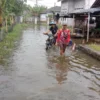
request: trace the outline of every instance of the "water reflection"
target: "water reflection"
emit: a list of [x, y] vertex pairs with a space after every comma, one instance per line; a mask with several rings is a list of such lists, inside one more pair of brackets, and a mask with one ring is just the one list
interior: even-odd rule
[[67, 80], [68, 69], [68, 65], [69, 64], [65, 63], [65, 61], [66, 63], [65, 58], [61, 58], [56, 64], [55, 69], [56, 67], [56, 79], [58, 82], [58, 84], [62, 84], [65, 80]]
[[[0, 100], [56, 100], [54, 99], [61, 100], [66, 100], [66, 98], [69, 100], [100, 100], [100, 62], [95, 60], [88, 56], [77, 50], [76, 51], [72, 53], [68, 48], [66, 52], [66, 57], [60, 57], [59, 54], [59, 50], [57, 47], [53, 47], [53, 48], [46, 52], [45, 49], [45, 41], [47, 37], [42, 34], [43, 32], [47, 30], [47, 28], [43, 26], [34, 26], [31, 28], [29, 28], [23, 32], [22, 38], [18, 47], [18, 48], [15, 53], [14, 51], [14, 56], [11, 57], [12, 60], [10, 66], [0, 66]], [[32, 99], [27, 99], [28, 97], [30, 98], [32, 95]], [[44, 90], [47, 89], [47, 91], [42, 91], [40, 90]]]
[[65, 57], [62, 57], [58, 56], [58, 52], [59, 54], [58, 49], [54, 48], [52, 50], [48, 52], [47, 60], [48, 62], [49, 75], [55, 78], [58, 84], [64, 84], [64, 83], [67, 79], [68, 69], [69, 71], [69, 66], [68, 62], [69, 62], [67, 58], [68, 57], [63, 56]]

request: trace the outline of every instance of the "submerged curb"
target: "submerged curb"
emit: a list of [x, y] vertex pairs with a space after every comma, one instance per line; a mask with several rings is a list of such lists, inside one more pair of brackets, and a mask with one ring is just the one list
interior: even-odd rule
[[85, 45], [79, 45], [78, 48], [80, 50], [94, 58], [98, 60], [100, 60], [100, 52], [94, 50]]

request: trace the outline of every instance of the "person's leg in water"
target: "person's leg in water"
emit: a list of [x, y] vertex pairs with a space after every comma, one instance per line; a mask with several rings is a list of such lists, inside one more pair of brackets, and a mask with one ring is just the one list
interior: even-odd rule
[[56, 41], [57, 37], [54, 37], [53, 42], [54, 45], [56, 45]]
[[63, 52], [65, 53], [66, 48], [66, 44], [63, 44]]
[[63, 56], [65, 52], [66, 48], [66, 45], [65, 44], [61, 44], [60, 47], [60, 55], [62, 55]]
[[76, 45], [74, 42], [72, 46], [72, 51], [75, 51]]

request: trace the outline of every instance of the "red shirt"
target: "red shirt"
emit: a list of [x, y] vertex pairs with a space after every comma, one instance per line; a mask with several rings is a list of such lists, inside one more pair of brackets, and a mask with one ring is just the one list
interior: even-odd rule
[[64, 30], [62, 29], [58, 31], [57, 34], [57, 40], [58, 44], [59, 42], [65, 44], [70, 42], [70, 30], [68, 29]]

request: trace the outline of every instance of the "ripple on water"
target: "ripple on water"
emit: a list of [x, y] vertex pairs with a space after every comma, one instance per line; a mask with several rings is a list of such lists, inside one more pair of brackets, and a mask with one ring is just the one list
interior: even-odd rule
[[100, 100], [100, 62], [95, 60], [88, 56], [77, 50], [73, 53], [70, 48], [67, 48], [66, 52], [65, 57], [61, 57], [59, 54], [59, 49], [58, 47], [54, 47], [51, 49], [47, 51], [45, 51], [45, 41], [47, 37], [42, 34], [46, 29], [46, 27], [42, 26], [38, 27], [35, 27], [27, 29], [23, 32], [22, 39], [19, 46], [15, 52], [13, 57], [11, 58], [13, 59], [10, 65], [6, 67], [0, 66], [0, 100], [67, 100], [65, 99], [72, 100]]

